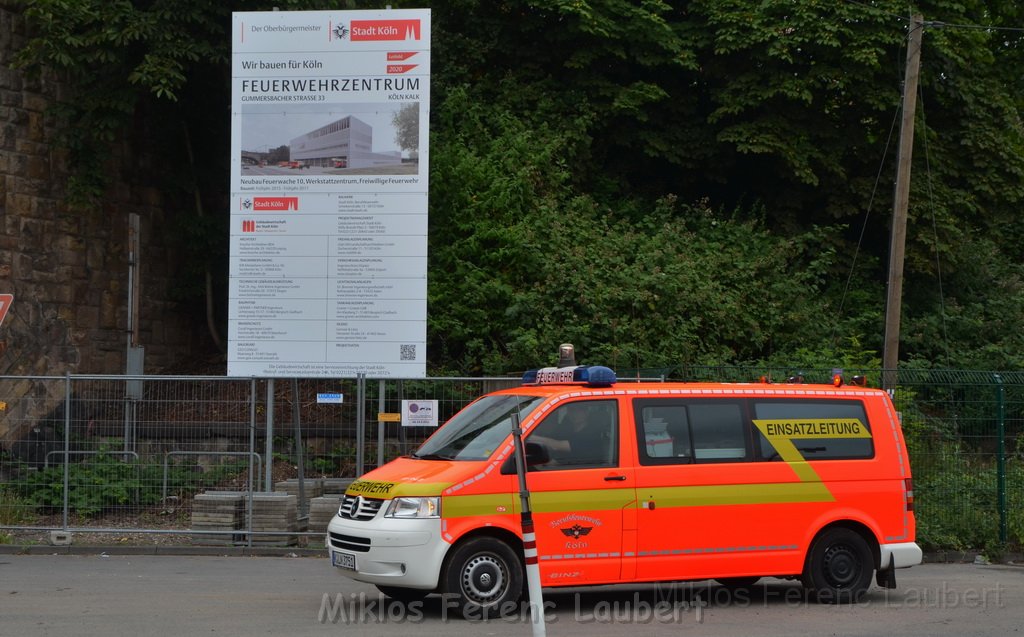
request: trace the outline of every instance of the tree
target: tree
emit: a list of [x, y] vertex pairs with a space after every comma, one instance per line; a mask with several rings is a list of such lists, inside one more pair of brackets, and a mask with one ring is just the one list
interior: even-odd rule
[[[463, 1], [449, 12], [434, 10], [444, 45], [435, 53], [447, 85], [469, 85], [471, 101], [492, 104], [564, 138], [561, 157], [571, 166], [570, 178], [580, 190], [612, 204], [615, 216], [650, 209], [644, 205], [619, 206], [617, 200], [653, 199], [672, 191], [688, 202], [708, 197], [713, 209], [766, 211], [765, 222], [774, 232], [794, 236], [815, 225], [846, 227], [822, 239], [848, 268], [834, 272], [820, 298], [845, 316], [823, 316], [829, 321], [857, 326], [866, 346], [876, 346], [882, 316], [872, 316], [887, 249], [888, 184], [894, 174], [894, 144], [888, 144], [899, 105], [908, 9], [896, 2], [849, 3], [773, 0], [758, 3], [702, 0], [675, 9], [662, 3], [631, 4], [609, 0], [584, 3], [542, 3], [525, 0], [498, 5]], [[955, 24], [1020, 27], [1024, 14], [1016, 3], [991, 0], [969, 4], [927, 3], [916, 8], [931, 22], [926, 32], [907, 268], [908, 290], [937, 289], [940, 270], [948, 276], [970, 266], [957, 246], [977, 233], [992, 237], [996, 262], [1019, 263], [1022, 241], [1017, 209], [1024, 187], [1024, 128], [1021, 116], [1021, 31], [959, 27]], [[937, 295], [907, 294], [909, 330], [916, 315], [931, 316], [943, 312]], [[951, 277], [943, 294], [955, 300], [967, 291], [959, 277]], [[964, 334], [963, 348], [987, 347]], [[1011, 353], [1009, 341], [994, 348]]]
[[552, 131], [527, 125], [516, 117], [470, 101], [465, 91], [452, 91], [439, 112], [440, 122], [459, 122], [458, 132], [434, 147], [432, 167], [444, 187], [436, 194], [431, 222], [430, 306], [445, 309], [430, 315], [431, 351], [455, 370], [495, 373], [524, 369], [548, 358], [552, 343], [572, 341], [589, 360], [630, 367], [747, 360], [820, 340], [819, 292], [836, 257], [833, 250], [809, 250], [831, 231], [815, 228], [792, 239], [771, 235], [762, 224], [668, 197], [642, 210], [615, 210], [572, 188], [569, 164], [560, 158], [567, 139]]
[[[569, 324], [581, 341], [641, 364], [649, 360], [734, 360], [781, 355], [790, 348], [827, 352], [837, 341], [880, 346], [889, 180], [894, 171], [893, 125], [899, 105], [908, 9], [895, 0], [862, 2], [699, 0], [682, 4], [628, 1], [448, 0], [432, 3], [431, 361], [435, 366], [500, 371], [523, 364]], [[957, 341], [949, 362], [1013, 363], [1023, 300], [1015, 290], [1024, 237], [1017, 209], [1024, 194], [1023, 49], [1020, 31], [954, 25], [1022, 26], [1024, 8], [1006, 0], [949, 3], [926, 1], [915, 7], [926, 20], [905, 290], [906, 357], [934, 357], [940, 317], [952, 320]], [[211, 116], [228, 103], [228, 11], [269, 8], [258, 1], [239, 1], [230, 6], [198, 0], [156, 0], [146, 3], [51, 0], [23, 0], [34, 30], [22, 62], [58, 69], [69, 83], [71, 99], [64, 106], [68, 146], [80, 171], [72, 192], [84, 202], [97, 195], [105, 144], [122, 131], [129, 116], [160, 123], [172, 116], [185, 126], [152, 126], [172, 147], [190, 139], [213, 164], [168, 177], [196, 201], [187, 240], [208, 281], [224, 252], [223, 217], [201, 211], [225, 209], [226, 118]], [[399, 146], [417, 151], [418, 111], [408, 104], [393, 119]], [[1006, 321], [995, 333], [971, 328], [998, 306]], [[616, 267], [615, 273], [597, 277], [585, 254], [597, 254]], [[672, 284], [660, 295], [648, 270], [673, 273]], [[995, 280], [971, 264], [977, 250], [983, 248]], [[306, 0], [275, 2], [283, 10], [314, 7]], [[569, 237], [585, 242], [591, 253], [576, 253]], [[944, 296], [933, 293], [942, 275]]]
[[392, 116], [392, 123], [395, 128], [395, 141], [398, 146], [414, 155], [418, 152], [419, 144], [419, 130], [420, 126], [419, 119], [419, 103], [410, 103], [402, 105], [398, 111]]
[[[225, 104], [230, 41], [227, 32], [232, 9], [255, 8], [242, 1], [233, 6], [201, 0], [155, 0], [151, 2], [108, 2], [101, 0], [25, 0], [21, 3], [32, 34], [17, 59], [24, 70], [37, 73], [44, 68], [57, 73], [68, 98], [51, 109], [63, 124], [61, 138], [73, 170], [68, 186], [68, 201], [72, 210], [86, 210], [98, 206], [112, 168], [109, 164], [111, 144], [124, 138], [128, 123], [137, 117], [148, 124], [145, 138], [133, 140], [141, 147], [159, 141], [165, 157], [181, 157], [180, 161], [164, 162], [159, 176], [174, 194], [191, 201], [191, 215], [174, 220], [185, 261], [195, 278], [186, 278], [177, 293], [184, 297], [201, 291], [207, 327], [214, 342], [223, 350], [216, 308], [218, 284], [226, 275], [220, 269], [225, 257], [225, 218], [207, 214], [208, 201], [219, 202], [224, 198], [223, 184], [210, 187], [206, 182], [214, 175], [223, 182], [222, 173], [211, 164], [229, 157], [225, 149], [196, 148], [196, 144], [224, 138], [225, 122], [211, 122], [210, 116]], [[299, 8], [313, 4], [299, 0], [283, 0], [281, 8]], [[203, 168], [197, 166], [198, 158], [204, 158]], [[211, 108], [209, 100], [221, 102]]]

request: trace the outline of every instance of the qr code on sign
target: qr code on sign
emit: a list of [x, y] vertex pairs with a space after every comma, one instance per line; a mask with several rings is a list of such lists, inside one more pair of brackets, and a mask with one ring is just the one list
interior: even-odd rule
[[417, 346], [414, 344], [404, 344], [400, 346], [400, 360], [405, 361], [412, 361], [416, 360], [416, 350]]

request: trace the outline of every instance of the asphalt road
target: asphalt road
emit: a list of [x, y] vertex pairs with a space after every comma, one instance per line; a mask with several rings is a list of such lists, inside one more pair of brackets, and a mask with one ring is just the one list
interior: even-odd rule
[[[433, 596], [421, 605], [407, 606], [381, 598], [374, 587], [356, 583], [334, 573], [325, 558], [165, 556], [0, 555], [0, 636], [57, 635], [96, 636], [127, 635], [423, 635], [423, 630], [442, 635], [532, 635], [528, 612], [486, 622], [454, 619], [441, 598]], [[895, 592], [874, 588], [863, 603], [849, 606], [827, 606], [805, 602], [801, 588], [791, 581], [767, 580], [746, 592], [732, 592], [708, 582], [671, 585], [545, 590], [547, 635], [595, 636], [631, 634], [792, 636], [797, 635], [972, 635], [1000, 637], [1024, 633], [1024, 567], [1011, 565], [927, 564], [899, 572]]]

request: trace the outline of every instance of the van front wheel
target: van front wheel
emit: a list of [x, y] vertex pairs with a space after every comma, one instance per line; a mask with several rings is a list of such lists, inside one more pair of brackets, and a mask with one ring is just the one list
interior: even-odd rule
[[802, 579], [804, 584], [816, 597], [819, 602], [828, 603], [848, 603], [859, 600], [866, 592], [870, 586], [874, 569], [872, 563], [872, 551], [862, 536], [854, 531], [846, 528], [833, 528], [824, 532], [814, 543], [808, 556]]
[[446, 591], [453, 596], [452, 600], [457, 611], [467, 618], [482, 618], [497, 616], [508, 603], [518, 601], [523, 589], [523, 574], [520, 560], [508, 544], [493, 538], [481, 537], [469, 540], [455, 548], [445, 572]]

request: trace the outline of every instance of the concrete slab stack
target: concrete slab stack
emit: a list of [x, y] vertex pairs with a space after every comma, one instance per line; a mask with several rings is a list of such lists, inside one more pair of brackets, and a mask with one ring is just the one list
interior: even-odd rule
[[192, 535], [192, 543], [196, 545], [231, 546], [244, 541], [244, 535], [238, 532], [245, 527], [246, 496], [243, 492], [223, 491], [211, 491], [195, 495], [193, 501], [191, 530], [196, 531], [219, 531], [223, 533], [201, 533]]
[[313, 532], [326, 533], [327, 526], [330, 521], [337, 513], [342, 496], [339, 494], [332, 494], [314, 498], [311, 502], [309, 514], [309, 520], [308, 531]]
[[[310, 509], [309, 504], [313, 498], [323, 495], [324, 483], [324, 479], [320, 478], [306, 478], [304, 481], [304, 496], [306, 503], [304, 510], [308, 512]], [[299, 480], [295, 478], [275, 483], [274, 491], [286, 493], [299, 498]]]
[[353, 478], [325, 478], [322, 480], [323, 484], [323, 495], [343, 494], [348, 487], [355, 479]]
[[[297, 507], [297, 496], [289, 494], [276, 492], [270, 493], [262, 492], [253, 494], [252, 527], [254, 534], [252, 538], [253, 546], [294, 546], [298, 544], [299, 538], [297, 534], [299, 530]], [[255, 533], [271, 531], [284, 532], [284, 534], [268, 535], [261, 535]]]

